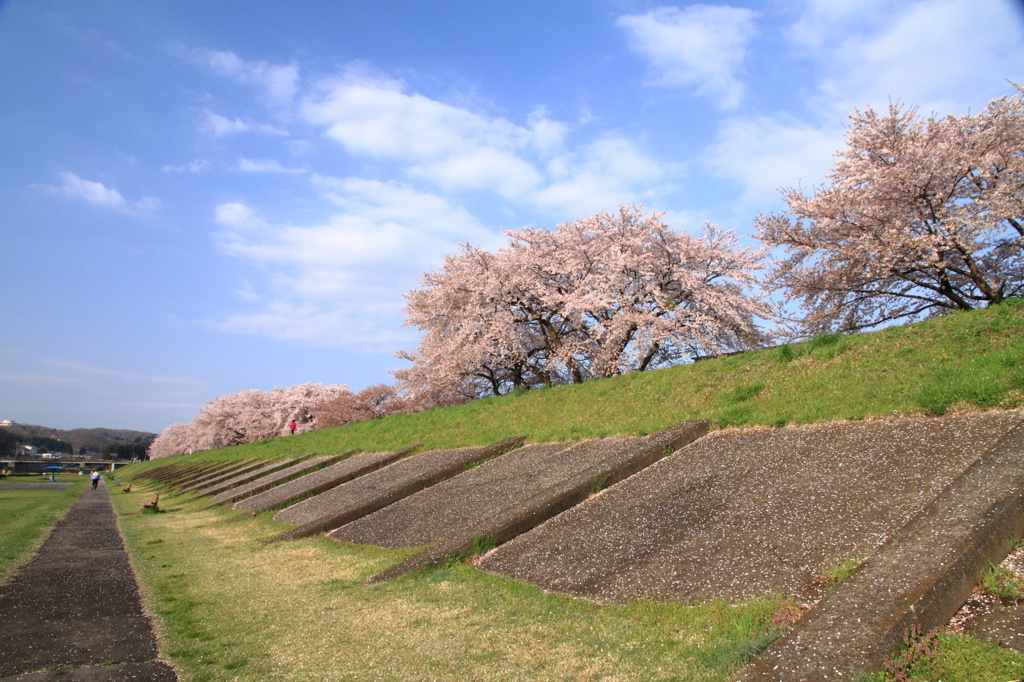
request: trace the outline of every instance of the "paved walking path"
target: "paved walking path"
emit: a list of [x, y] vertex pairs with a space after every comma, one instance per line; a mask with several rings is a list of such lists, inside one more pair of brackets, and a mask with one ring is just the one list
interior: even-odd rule
[[170, 666], [156, 660], [157, 650], [151, 625], [142, 608], [137, 584], [116, 525], [116, 518], [104, 482], [98, 490], [86, 489], [35, 555], [0, 592], [0, 679], [27, 682], [55, 680], [96, 681], [144, 680], [165, 681], [178, 680]]

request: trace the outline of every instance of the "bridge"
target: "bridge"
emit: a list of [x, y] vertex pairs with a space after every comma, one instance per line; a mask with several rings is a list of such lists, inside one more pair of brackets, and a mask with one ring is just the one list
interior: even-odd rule
[[47, 467], [58, 466], [65, 472], [94, 471], [113, 471], [117, 468], [132, 463], [128, 460], [82, 459], [68, 460], [31, 458], [8, 458], [0, 460], [0, 471], [10, 474], [50, 473], [53, 469]]

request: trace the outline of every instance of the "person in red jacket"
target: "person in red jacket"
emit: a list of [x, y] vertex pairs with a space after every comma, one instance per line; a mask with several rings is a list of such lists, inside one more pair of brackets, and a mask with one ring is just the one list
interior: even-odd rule
[[296, 422], [293, 420], [288, 424], [288, 428], [290, 429], [291, 434], [294, 434], [297, 426]]

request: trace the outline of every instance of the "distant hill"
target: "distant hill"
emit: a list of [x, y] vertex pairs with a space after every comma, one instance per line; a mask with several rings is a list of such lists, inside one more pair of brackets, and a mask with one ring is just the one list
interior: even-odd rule
[[51, 427], [16, 423], [1, 427], [19, 443], [46, 447], [49, 451], [58, 452], [80, 453], [101, 455], [108, 446], [132, 444], [139, 445], [142, 453], [158, 434], [153, 433], [122, 429], [102, 428], [81, 428], [69, 430], [55, 429]]

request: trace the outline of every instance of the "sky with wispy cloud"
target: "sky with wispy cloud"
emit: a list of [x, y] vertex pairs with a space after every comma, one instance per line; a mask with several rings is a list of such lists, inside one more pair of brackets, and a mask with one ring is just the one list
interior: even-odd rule
[[1018, 0], [789, 0], [712, 4], [598, 0], [591, 2], [456, 0], [434, 3], [393, 0], [331, 2], [0, 0], [0, 254], [0, 419], [66, 428], [103, 426], [158, 431], [175, 421], [189, 421], [207, 400], [236, 391], [314, 382], [362, 387], [393, 381], [388, 371], [404, 366], [393, 352], [417, 346], [417, 330], [403, 326], [403, 294], [465, 242], [493, 249], [503, 243], [502, 228], [549, 226], [630, 202], [663, 212], [676, 230], [697, 231], [706, 219], [749, 238], [757, 214], [780, 210], [779, 187], [822, 183], [853, 108], [884, 108], [894, 101], [937, 116], [977, 111], [1024, 80], [1024, 9]]

